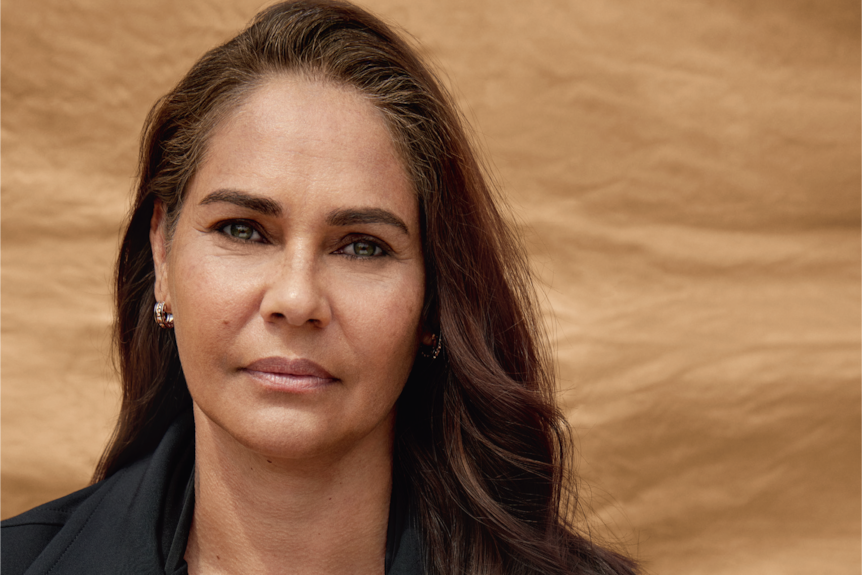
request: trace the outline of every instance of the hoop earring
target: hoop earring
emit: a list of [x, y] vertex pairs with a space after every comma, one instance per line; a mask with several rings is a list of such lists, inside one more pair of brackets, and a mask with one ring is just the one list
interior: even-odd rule
[[435, 334], [432, 336], [434, 341], [434, 349], [430, 353], [423, 350], [420, 351], [422, 357], [432, 360], [436, 359], [440, 353], [442, 349], [442, 331], [439, 335]]
[[174, 319], [172, 313], [165, 313], [166, 302], [157, 302], [154, 307], [154, 318], [156, 323], [163, 329], [172, 329], [174, 326]]

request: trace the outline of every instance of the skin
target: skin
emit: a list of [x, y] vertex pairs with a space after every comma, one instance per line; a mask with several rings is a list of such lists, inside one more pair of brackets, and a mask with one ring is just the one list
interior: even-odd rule
[[421, 343], [432, 343], [420, 324], [425, 282], [416, 197], [379, 111], [354, 90], [289, 75], [268, 80], [218, 126], [208, 142], [207, 156], [193, 178], [172, 239], [166, 238], [163, 206], [156, 205], [151, 231], [156, 277], [155, 295], [174, 315], [178, 349], [194, 407], [196, 430], [196, 507], [186, 555], [191, 573], [382, 573], [390, 491], [395, 406]]

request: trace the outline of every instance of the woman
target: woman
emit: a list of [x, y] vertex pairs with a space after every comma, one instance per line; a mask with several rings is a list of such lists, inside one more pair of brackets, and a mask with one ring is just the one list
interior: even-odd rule
[[318, 0], [282, 3], [265, 10], [238, 37], [206, 54], [150, 114], [142, 141], [138, 192], [117, 263], [117, 337], [124, 394], [119, 422], [90, 487], [3, 523], [3, 573], [16, 573], [633, 573], [633, 563], [575, 533], [569, 521], [566, 473], [570, 455], [568, 428], [553, 402], [553, 378], [522, 249], [498, 211], [450, 100], [409, 47], [377, 19], [349, 4]]

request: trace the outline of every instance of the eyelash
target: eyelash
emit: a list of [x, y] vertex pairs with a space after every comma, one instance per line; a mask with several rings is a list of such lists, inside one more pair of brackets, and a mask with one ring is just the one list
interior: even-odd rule
[[[351, 259], [360, 260], [368, 260], [390, 256], [390, 250], [380, 241], [370, 236], [356, 236], [351, 234], [349, 237], [352, 241], [344, 244], [332, 253], [344, 256]], [[254, 223], [247, 220], [229, 220], [218, 223], [212, 228], [230, 240], [242, 243], [268, 243], [267, 238]], [[257, 234], [261, 240], [247, 239], [240, 238], [232, 235], [227, 231], [230, 226], [243, 225], [251, 229], [252, 235]], [[348, 247], [359, 243], [363, 243], [368, 244], [374, 248], [374, 253], [371, 255], [363, 255], [351, 254], [344, 252]]]

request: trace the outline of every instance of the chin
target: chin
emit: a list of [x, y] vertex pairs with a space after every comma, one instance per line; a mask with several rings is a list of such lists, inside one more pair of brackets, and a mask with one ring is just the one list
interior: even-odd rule
[[281, 407], [266, 409], [249, 418], [212, 418], [196, 405], [195, 410], [196, 432], [198, 441], [205, 441], [219, 447], [219, 451], [235, 452], [238, 457], [262, 457], [273, 463], [277, 461], [292, 462], [349, 458], [352, 451], [362, 458], [378, 453], [391, 454], [395, 419], [394, 409], [379, 422], [364, 425], [344, 426], [344, 417], [319, 415]]

